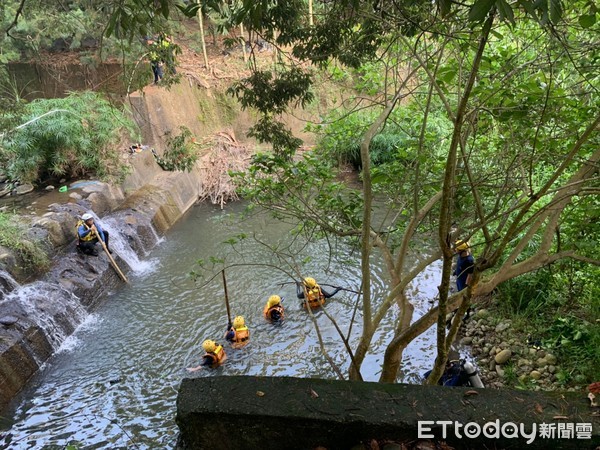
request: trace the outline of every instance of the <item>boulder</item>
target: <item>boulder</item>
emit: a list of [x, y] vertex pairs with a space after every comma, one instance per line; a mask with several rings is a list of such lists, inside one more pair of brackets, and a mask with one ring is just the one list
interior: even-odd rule
[[16, 195], [23, 195], [33, 191], [34, 190], [34, 186], [28, 183], [26, 183], [20, 185], [16, 187], [15, 192]]
[[498, 364], [503, 364], [507, 362], [510, 358], [512, 354], [511, 350], [509, 349], [505, 349], [498, 353], [495, 357], [495, 362]]

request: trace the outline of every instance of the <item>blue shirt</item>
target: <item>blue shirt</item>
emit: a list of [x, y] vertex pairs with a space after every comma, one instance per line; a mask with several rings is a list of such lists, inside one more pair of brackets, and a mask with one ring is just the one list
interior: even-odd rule
[[[84, 238], [85, 237], [90, 233], [92, 232], [90, 228], [89, 229], [85, 223], [84, 223], [78, 227], [78, 234], [80, 238]], [[98, 233], [104, 242], [106, 242], [106, 240], [103, 229], [102, 228], [98, 223], [95, 223], [96, 228], [98, 232]]]
[[457, 277], [456, 283], [458, 291], [462, 290], [468, 285], [466, 284], [468, 275], [473, 273], [474, 269], [474, 260], [473, 256], [469, 254], [465, 257], [458, 256], [457, 264], [454, 273]]

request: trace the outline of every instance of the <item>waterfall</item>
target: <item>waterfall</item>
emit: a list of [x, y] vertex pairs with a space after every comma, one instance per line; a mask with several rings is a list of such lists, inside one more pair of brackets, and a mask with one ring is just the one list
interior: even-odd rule
[[122, 260], [126, 262], [134, 273], [138, 275], [150, 272], [156, 265], [158, 261], [152, 260], [141, 260], [138, 254], [146, 256], [149, 252], [160, 240], [156, 231], [151, 224], [143, 226], [144, 233], [143, 237], [139, 234], [138, 230], [141, 226], [135, 229], [122, 217], [108, 217], [100, 220], [100, 225], [110, 233], [109, 243], [111, 248]]
[[54, 350], [58, 350], [63, 341], [82, 323], [87, 316], [87, 312], [77, 296], [67, 291], [59, 285], [41, 281], [19, 287], [8, 294], [0, 302], [0, 310], [5, 310], [18, 317], [22, 317], [34, 323], [42, 329], [48, 341]]

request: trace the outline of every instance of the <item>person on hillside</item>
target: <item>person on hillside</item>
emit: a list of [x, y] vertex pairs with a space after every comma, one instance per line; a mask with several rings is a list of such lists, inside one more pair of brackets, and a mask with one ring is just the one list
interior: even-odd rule
[[343, 288], [337, 287], [334, 292], [331, 293], [323, 289], [317, 284], [315, 279], [311, 277], [307, 277], [301, 282], [296, 282], [297, 297], [300, 299], [304, 299], [303, 305], [306, 309], [307, 305], [312, 309], [317, 308], [325, 304], [325, 299], [333, 296]]
[[98, 251], [94, 248], [99, 241], [98, 238], [99, 235], [106, 246], [108, 251], [112, 254], [112, 252], [109, 248], [109, 235], [108, 231], [104, 230], [99, 223], [95, 223], [93, 215], [89, 213], [85, 213], [77, 223], [77, 234], [78, 238], [77, 249], [82, 253], [93, 256], [98, 256]]
[[154, 77], [154, 85], [158, 84], [162, 79], [164, 75], [162, 68], [163, 62], [160, 55], [161, 54], [160, 49], [158, 42], [152, 39], [147, 39], [146, 42], [149, 50], [148, 54], [148, 58], [150, 62]]
[[162, 56], [162, 60], [165, 64], [170, 74], [175, 75], [176, 71], [174, 58], [175, 44], [173, 44], [172, 38], [164, 33], [159, 33], [158, 43], [159, 49]]
[[474, 259], [470, 252], [470, 245], [468, 241], [458, 240], [455, 243], [455, 249], [458, 253], [458, 257], [455, 269], [453, 275], [456, 275], [456, 283], [458, 292], [470, 285], [475, 263]]
[[283, 321], [284, 317], [284, 308], [282, 304], [281, 305], [282, 299], [279, 295], [271, 295], [268, 300], [263, 310], [263, 314], [266, 320], [270, 322], [279, 322]]
[[243, 347], [249, 343], [250, 335], [248, 328], [246, 327], [244, 318], [241, 316], [236, 316], [233, 321], [233, 326], [230, 322], [228, 325], [228, 329], [225, 335], [226, 340], [230, 342], [233, 348], [238, 349]]
[[201, 364], [198, 366], [185, 369], [190, 372], [194, 372], [199, 370], [204, 367], [215, 368], [219, 367], [227, 358], [226, 354], [222, 346], [211, 340], [205, 340], [202, 345], [202, 346], [206, 354], [203, 355]]

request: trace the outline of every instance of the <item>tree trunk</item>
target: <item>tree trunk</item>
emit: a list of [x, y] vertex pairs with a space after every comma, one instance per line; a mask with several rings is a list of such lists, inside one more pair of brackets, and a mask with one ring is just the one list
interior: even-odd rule
[[458, 147], [461, 142], [466, 108], [469, 101], [490, 31], [494, 20], [495, 8], [493, 8], [482, 29], [480, 40], [467, 83], [459, 103], [456, 114], [453, 134], [448, 155], [444, 180], [439, 229], [439, 241], [443, 254], [442, 282], [439, 289], [439, 304], [437, 324], [437, 354], [434, 366], [426, 383], [436, 384], [441, 377], [445, 368], [447, 357], [446, 326], [447, 303], [453, 255], [449, 240], [452, 217], [452, 211], [455, 199], [455, 187]]
[[203, 24], [203, 18], [201, 4], [201, 0], [197, 0], [197, 2], [200, 7], [198, 10], [198, 14], [197, 15], [200, 31], [201, 43], [203, 55], [204, 60], [206, 69], [209, 69], [209, 65], [206, 48], [204, 31]]
[[[386, 349], [384, 356], [384, 362], [381, 375], [379, 381], [384, 382], [392, 383], [396, 381], [401, 363], [404, 349], [406, 348], [408, 344], [398, 340], [394, 340]], [[414, 313], [414, 306], [407, 300], [406, 296], [403, 296], [402, 303], [402, 311], [397, 328], [396, 327], [395, 338], [409, 327]]]

